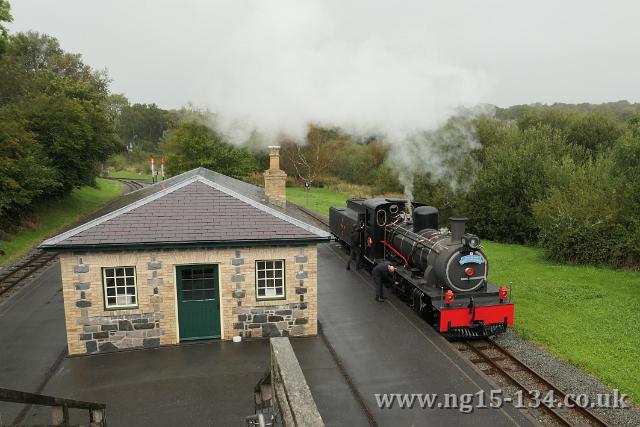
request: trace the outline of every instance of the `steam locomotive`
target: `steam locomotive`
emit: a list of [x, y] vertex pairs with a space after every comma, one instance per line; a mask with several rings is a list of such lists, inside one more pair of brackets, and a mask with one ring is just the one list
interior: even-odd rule
[[348, 199], [346, 207], [331, 207], [329, 221], [332, 234], [346, 246], [351, 246], [351, 235], [355, 226], [364, 225], [360, 239], [362, 260], [372, 266], [384, 260], [390, 260], [397, 265], [396, 280], [392, 290], [421, 316], [449, 338], [481, 338], [502, 333], [513, 324], [514, 309], [507, 287], [498, 287], [488, 282], [488, 263], [478, 237], [465, 231], [465, 218], [450, 217], [450, 229], [440, 228], [438, 209], [424, 204], [398, 199]]

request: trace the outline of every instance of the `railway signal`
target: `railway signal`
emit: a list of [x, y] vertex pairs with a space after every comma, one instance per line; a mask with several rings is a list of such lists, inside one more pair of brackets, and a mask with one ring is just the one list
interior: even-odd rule
[[155, 183], [156, 181], [156, 176], [155, 163], [155, 159], [152, 157], [150, 160], [151, 173], [152, 177], [152, 182]]

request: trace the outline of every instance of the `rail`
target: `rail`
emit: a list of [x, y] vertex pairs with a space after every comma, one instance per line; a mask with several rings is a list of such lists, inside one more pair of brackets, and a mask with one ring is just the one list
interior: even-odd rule
[[5, 293], [41, 269], [58, 256], [58, 253], [48, 253], [40, 250], [5, 275], [0, 276], [0, 295]]
[[52, 425], [57, 426], [70, 426], [69, 409], [79, 409], [89, 411], [90, 427], [106, 427], [106, 422], [105, 413], [106, 405], [101, 403], [89, 402], [54, 397], [45, 395], [23, 392], [15, 390], [0, 388], [0, 401], [32, 405], [47, 406], [51, 407], [52, 411]]
[[[483, 363], [492, 367], [494, 371], [485, 371], [486, 375], [493, 374], [501, 376], [528, 396], [534, 397], [534, 390], [526, 385], [524, 379], [518, 379], [514, 373], [523, 372], [529, 377], [529, 382], [533, 381], [536, 385], [536, 395], [545, 396], [545, 392], [553, 392], [553, 403], [542, 398], [540, 407], [560, 424], [568, 426], [585, 423], [595, 426], [608, 426], [606, 422], [577, 402], [540, 374], [535, 371], [510, 352], [490, 339], [475, 341], [462, 341], [466, 348], [479, 358], [471, 361], [476, 364]], [[492, 351], [499, 353], [498, 357], [490, 355]], [[561, 405], [568, 402], [572, 407]], [[504, 366], [511, 364], [516, 367], [510, 366]]]

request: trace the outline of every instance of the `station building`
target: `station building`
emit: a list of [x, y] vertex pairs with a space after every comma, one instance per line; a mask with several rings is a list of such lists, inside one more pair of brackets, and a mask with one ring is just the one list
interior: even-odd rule
[[303, 336], [317, 334], [317, 244], [328, 240], [329, 236], [315, 219], [285, 200], [285, 173], [279, 169], [279, 148], [271, 147], [270, 169], [265, 172], [265, 190], [201, 167], [126, 195], [94, 219], [45, 241], [40, 248], [59, 253], [69, 354], [85, 354], [173, 344], [190, 340], [241, 337]]

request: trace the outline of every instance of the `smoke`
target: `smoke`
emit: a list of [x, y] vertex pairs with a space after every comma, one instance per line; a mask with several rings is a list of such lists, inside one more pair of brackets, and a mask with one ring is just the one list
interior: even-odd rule
[[437, 39], [424, 24], [419, 11], [398, 5], [374, 5], [368, 2], [317, 1], [239, 2], [228, 3], [213, 28], [214, 46], [210, 54], [213, 68], [210, 108], [217, 113], [217, 124], [233, 141], [241, 142], [257, 131], [268, 141], [283, 133], [302, 141], [311, 122], [321, 126], [337, 126], [351, 133], [383, 135], [403, 183], [410, 195], [413, 174], [428, 167], [440, 169], [443, 163], [434, 150], [433, 132], [464, 107], [478, 105], [486, 93], [486, 78], [482, 74], [439, 60]]

